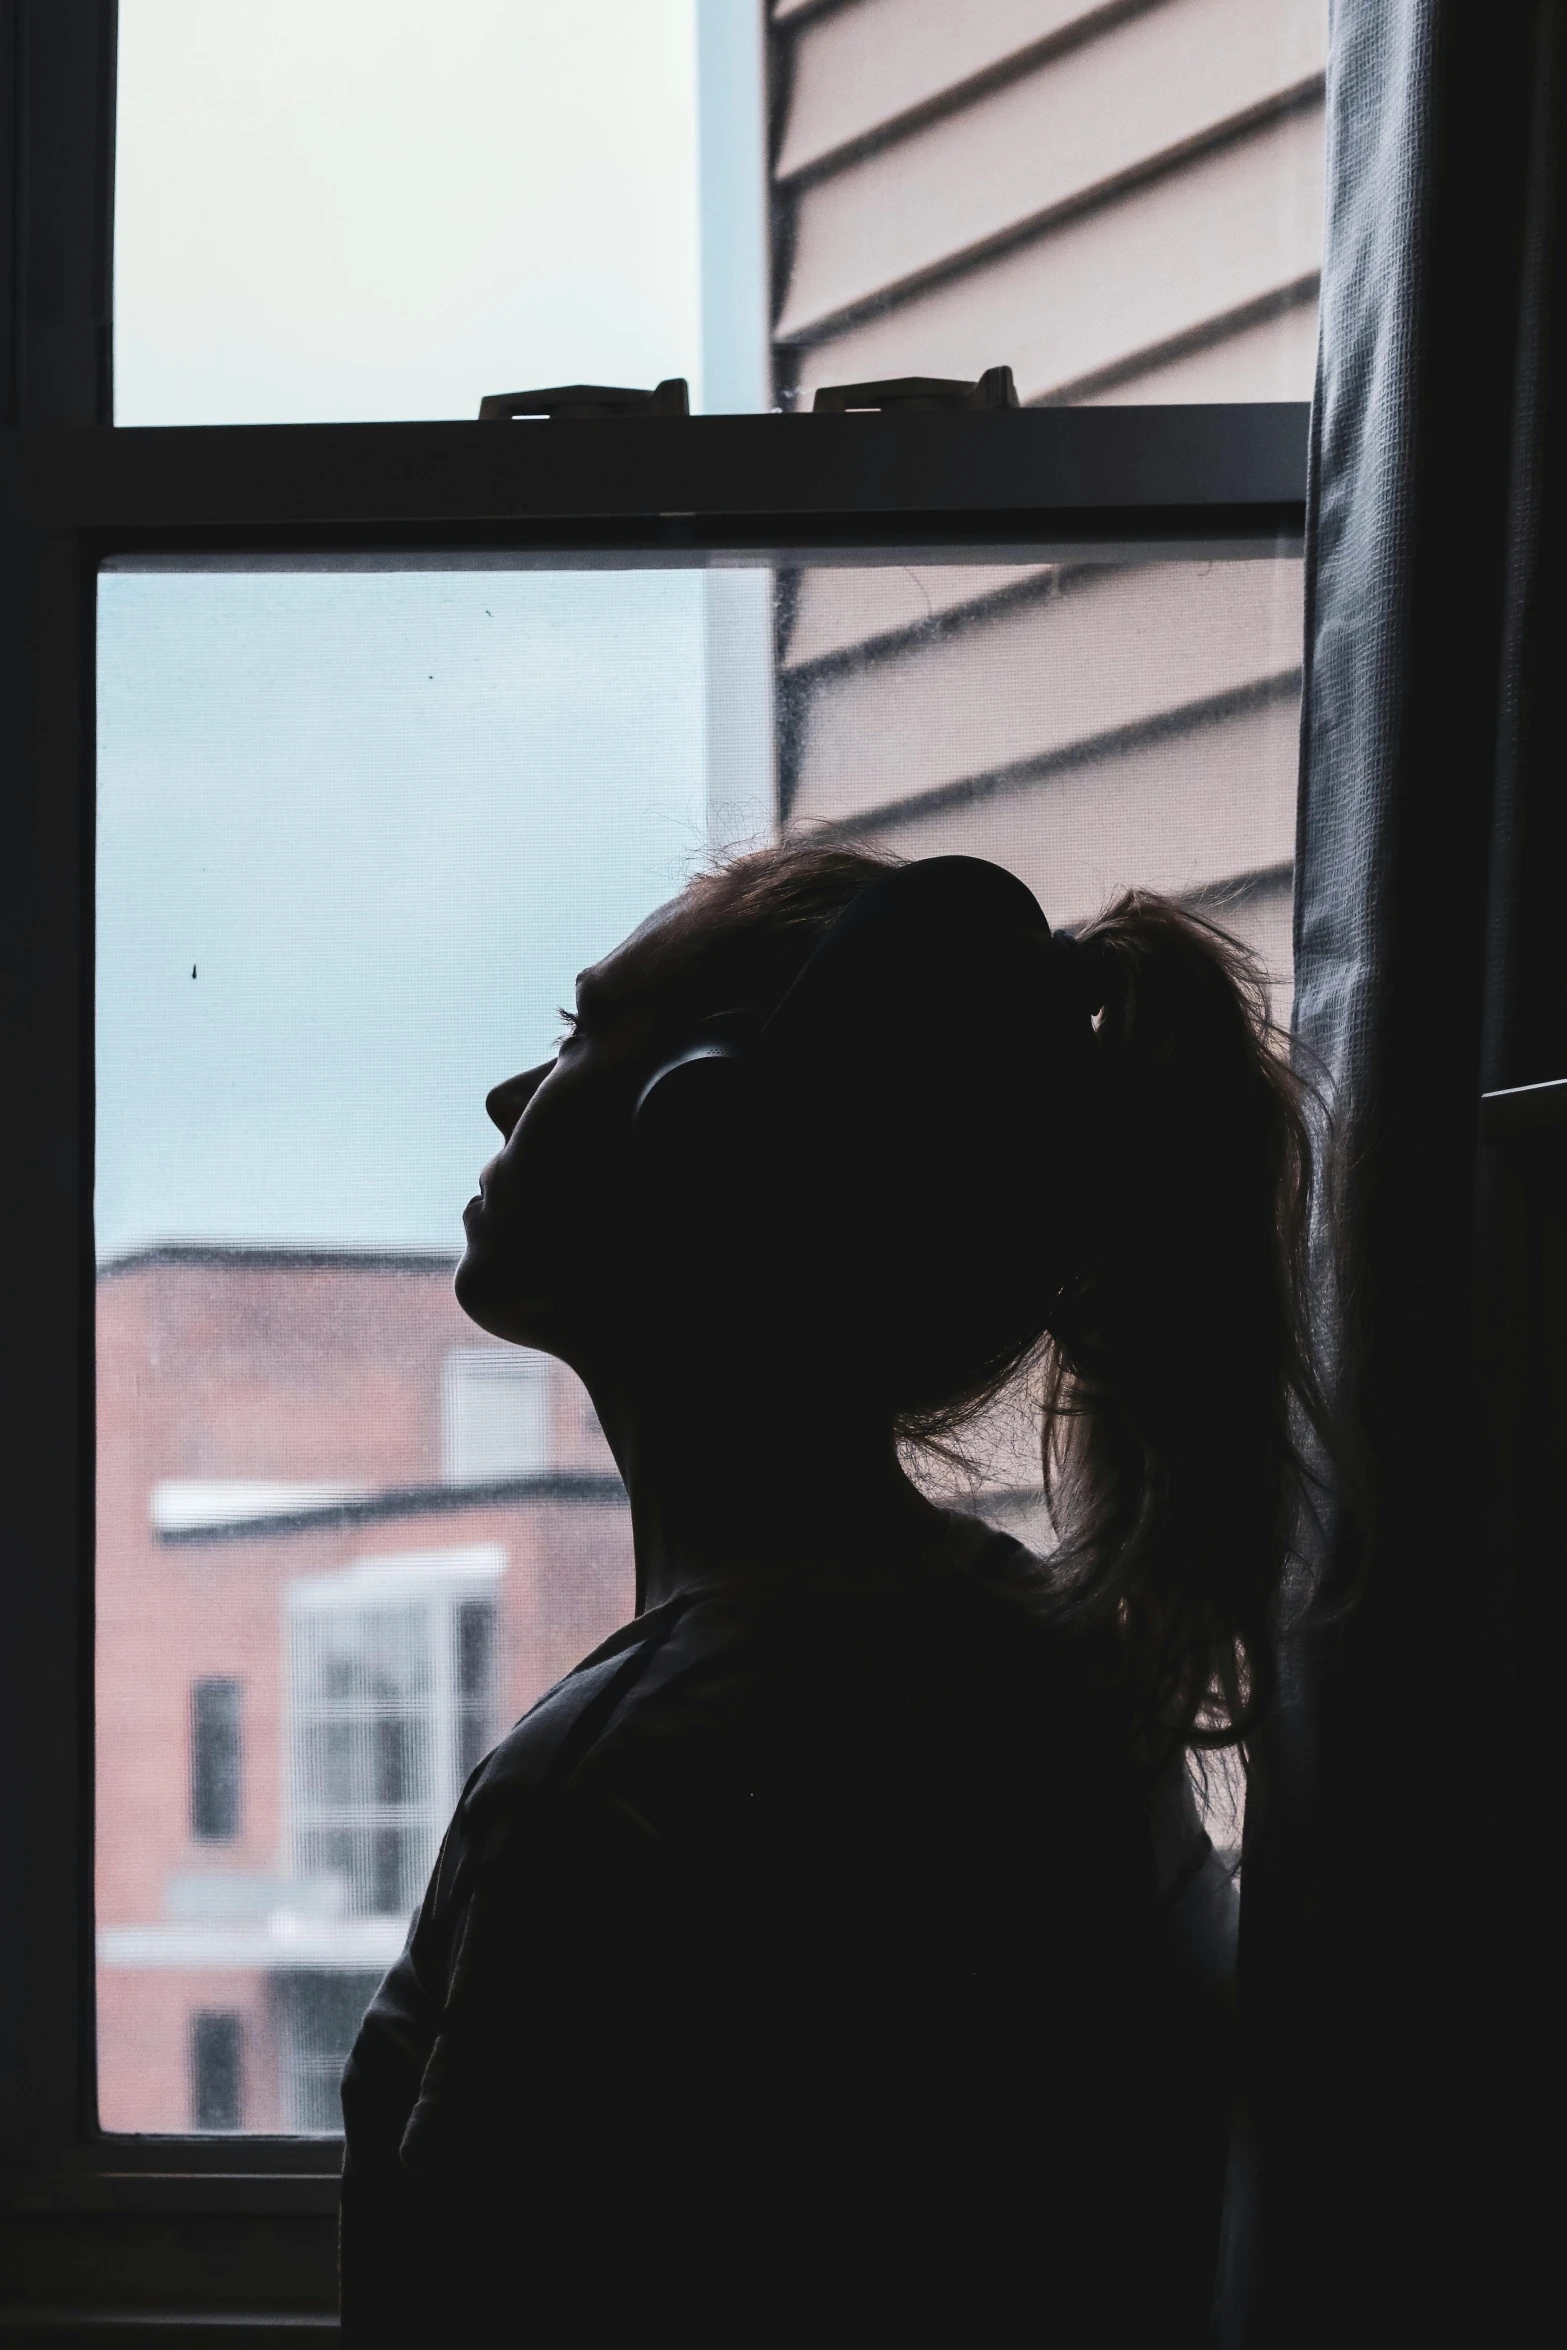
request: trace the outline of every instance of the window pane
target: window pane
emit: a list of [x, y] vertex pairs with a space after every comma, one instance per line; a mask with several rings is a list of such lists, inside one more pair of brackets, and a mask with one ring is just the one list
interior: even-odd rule
[[243, 2019], [238, 2013], [223, 2011], [198, 2011], [192, 2016], [191, 2041], [192, 2090], [190, 2123], [198, 2131], [234, 2132], [243, 2129]]
[[1167, 0], [1125, 9], [1079, 0], [863, 0], [825, 10], [772, 0], [772, 72], [784, 119], [774, 162], [775, 379], [782, 395], [808, 401], [816, 385], [922, 374], [972, 379], [989, 364], [1010, 363], [1023, 401], [1247, 401], [1309, 398], [1313, 372], [1322, 208], [1323, 83], [1328, 0]]
[[548, 1366], [542, 1359], [518, 1348], [475, 1345], [450, 1349], [443, 1365], [442, 1473], [452, 1483], [483, 1483], [489, 1480], [543, 1473], [550, 1457], [550, 1398]]
[[252, 0], [243, 8], [196, 0], [120, 0], [116, 217], [116, 409], [119, 423], [150, 424], [475, 416], [483, 394], [568, 381], [652, 383], [664, 375], [701, 376], [695, 0]]
[[[1140, 882], [1212, 908], [1259, 949], [1287, 1003], [1301, 571], [1290, 553], [1130, 564], [1091, 547], [1073, 562], [869, 564], [795, 570], [477, 569], [110, 568], [100, 579], [98, 906], [98, 1921], [101, 2115], [110, 2129], [332, 2129], [338, 2070], [366, 1997], [399, 1947], [464, 1778], [504, 1726], [630, 1612], [632, 1555], [624, 1496], [591, 1404], [560, 1365], [485, 1344], [450, 1296], [461, 1206], [493, 1147], [482, 1098], [498, 1077], [547, 1057], [577, 970], [628, 931], [714, 847], [773, 836], [781, 820], [912, 857], [962, 848], [1012, 865], [1058, 923], [1080, 922], [1116, 887]], [[960, 1502], [1043, 1539], [1022, 1416], [987, 1430]]]
[[241, 1774], [240, 1718], [241, 1683], [233, 1678], [217, 1677], [198, 1680], [192, 1690], [191, 1725], [191, 1831], [194, 1838], [204, 1841], [226, 1841], [239, 1833]]
[[684, 373], [698, 408], [806, 404], [818, 384], [922, 373], [968, 378], [1004, 359], [1026, 401], [1304, 400], [1312, 389], [1321, 235], [1326, 0], [1164, 0], [1125, 10], [1060, 0], [852, 0], [825, 10], [773, 0], [765, 63], [778, 122], [770, 173], [764, 156], [762, 14], [743, 0], [454, 0], [271, 0], [240, 11], [189, 0], [123, 0], [120, 37], [116, 241], [116, 412], [125, 424], [473, 416], [483, 392], [580, 379], [642, 383]]

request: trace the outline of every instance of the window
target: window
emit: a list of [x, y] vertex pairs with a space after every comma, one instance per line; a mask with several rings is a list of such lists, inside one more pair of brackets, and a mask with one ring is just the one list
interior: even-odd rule
[[494, 1545], [368, 1560], [334, 1574], [299, 1578], [288, 1590], [289, 1842], [292, 1870], [311, 1907], [393, 1921], [389, 1964], [423, 1890], [463, 1781], [494, 1739], [495, 1592], [505, 1569], [505, 1555]]
[[535, 1476], [545, 1472], [552, 1454], [549, 1420], [551, 1383], [547, 1361], [522, 1349], [495, 1347], [452, 1347], [444, 1359], [442, 1382], [442, 1473], [450, 1484], [472, 1484]]
[[517, 0], [441, 0], [439, 12], [401, 0], [270, 0], [266, 8], [213, 9], [201, 0], [120, 0], [115, 300], [117, 420], [138, 425], [474, 415], [483, 392], [555, 381], [649, 382], [690, 369], [699, 334], [695, 28], [692, 0], [572, 0], [570, 7], [517, 5]]
[[[479, 1344], [450, 1295], [457, 1213], [489, 1151], [483, 1090], [544, 1053], [574, 972], [712, 853], [796, 823], [911, 854], [964, 845], [1014, 864], [1068, 922], [1125, 878], [1226, 907], [1287, 989], [1304, 411], [1200, 402], [1303, 397], [1315, 262], [1312, 10], [1265, 11], [1279, 54], [1213, 0], [1125, 10], [873, 0], [766, 14], [776, 127], [767, 253], [760, 129], [729, 141], [705, 71], [741, 12], [700, 5], [689, 179], [702, 192], [700, 275], [635, 343], [524, 345], [477, 244], [412, 320], [300, 332], [260, 398], [268, 324], [235, 190], [280, 194], [237, 111], [253, 26], [203, 130], [190, 90], [219, 95], [211, 10], [125, 6], [119, 124], [123, 418], [459, 414], [514, 382], [686, 372], [707, 407], [803, 409], [819, 384], [1010, 363], [1035, 413], [771, 416], [9, 436], [9, 671], [19, 773], [38, 818], [0, 874], [20, 969], [18, 1203], [16, 1358], [30, 1367], [9, 1431], [29, 1616], [7, 1700], [33, 1787], [24, 1867], [37, 1928], [9, 1957], [29, 2035], [15, 2070], [16, 2167], [85, 2207], [112, 2170], [118, 2196], [225, 2197], [238, 2234], [293, 2214], [329, 2295], [336, 2079], [365, 1997], [398, 1941], [456, 1788], [487, 1740], [626, 1614], [629, 1514], [601, 1429], [565, 1372]], [[156, 41], [186, 39], [180, 140], [214, 134], [204, 178], [183, 147], [185, 291], [156, 288]], [[63, 161], [41, 130], [23, 156], [38, 220], [104, 158], [89, 75]], [[91, 1913], [69, 1874], [88, 1661], [97, 1741]], [[1027, 1474], [1002, 1427], [969, 1502], [1027, 1530]], [[1037, 185], [999, 134], [1027, 97], [1068, 180]], [[62, 299], [94, 348], [93, 240], [77, 222]], [[1089, 102], [1136, 58], [1159, 105]], [[430, 55], [420, 11], [373, 12], [416, 64]], [[349, 16], [300, 8], [268, 20], [329, 45]], [[47, 421], [90, 417], [92, 375]], [[294, 84], [324, 124], [331, 74]], [[631, 205], [609, 242], [636, 264]], [[930, 240], [963, 209], [962, 249]]]
[[244, 2099], [244, 2035], [242, 2018], [236, 2012], [204, 2009], [194, 2013], [191, 2020], [190, 2047], [191, 2086], [190, 2127], [203, 2132], [235, 2132], [243, 2127]]
[[204, 1841], [228, 1841], [239, 1833], [242, 1765], [240, 1701], [242, 1684], [231, 1678], [209, 1678], [196, 1681], [191, 1692], [191, 1747], [190, 1802], [192, 1837]]
[[[1222, 908], [1288, 994], [1301, 575], [1297, 548], [1271, 521], [1218, 544], [1080, 536], [998, 548], [861, 549], [831, 562], [722, 547], [721, 579], [773, 648], [765, 671], [721, 665], [723, 734], [714, 740], [712, 628], [702, 569], [674, 560], [383, 551], [375, 560], [113, 555], [98, 576], [98, 2110], [116, 2131], [168, 2127], [179, 2106], [169, 2014], [201, 2008], [221, 1965], [255, 2047], [279, 2047], [247, 2108], [256, 2131], [317, 2111], [345, 2012], [396, 1954], [462, 1782], [489, 1741], [630, 1612], [630, 1516], [606, 1443], [574, 1378], [542, 1356], [479, 1341], [450, 1292], [461, 1208], [494, 1144], [482, 1100], [498, 1075], [544, 1058], [576, 971], [637, 922], [732, 825], [743, 780], [757, 838], [790, 823], [909, 856], [962, 848], [1010, 864], [1068, 924], [1132, 881]], [[1044, 1539], [1027, 1414], [1001, 1412], [948, 1497]], [[194, 1870], [161, 1760], [193, 1670]], [[240, 1681], [251, 1719], [246, 1818], [236, 1796]], [[779, 418], [755, 426], [793, 443], [819, 425]], [[1048, 419], [996, 419], [1043, 440]]]
[[311, 2134], [340, 2130], [339, 2080], [365, 2005], [402, 1942], [462, 1783], [496, 1736], [496, 1591], [506, 1563], [498, 1549], [479, 1549], [365, 1561], [341, 1573], [298, 1580], [288, 1592], [289, 1887], [297, 1918], [310, 1920], [308, 1957], [292, 1915], [282, 1929], [261, 1990], [280, 2048], [279, 2119], [283, 2128]]
[[303, 2135], [334, 2135], [342, 2130], [340, 2086], [343, 2069], [365, 2008], [385, 1971], [299, 1966], [272, 1977], [270, 2002], [280, 2056], [279, 2115], [282, 2128]]

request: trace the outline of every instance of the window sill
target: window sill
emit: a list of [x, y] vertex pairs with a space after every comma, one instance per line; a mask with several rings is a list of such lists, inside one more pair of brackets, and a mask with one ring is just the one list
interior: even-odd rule
[[44, 2174], [0, 2179], [0, 2206], [15, 2212], [146, 2212], [272, 2216], [290, 2215], [336, 2217], [340, 2190], [340, 2151], [337, 2141], [262, 2142], [255, 2148], [229, 2141], [196, 2141], [171, 2141], [104, 2152], [108, 2159]]

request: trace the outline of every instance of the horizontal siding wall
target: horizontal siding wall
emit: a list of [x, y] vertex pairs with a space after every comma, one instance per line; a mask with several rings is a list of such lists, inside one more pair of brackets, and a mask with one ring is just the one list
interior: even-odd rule
[[[1284, 654], [1298, 637], [1298, 602], [1282, 606], [1280, 570], [1298, 593], [1298, 565], [1225, 562], [1052, 570], [1020, 593], [912, 631], [875, 650], [840, 657], [788, 682], [807, 687], [794, 771], [790, 814], [799, 820], [861, 820], [876, 808], [1057, 762], [1080, 747], [1166, 723], [1175, 714], [1229, 703], [1297, 674], [1298, 661]], [[838, 573], [840, 587], [859, 575]]]
[[[773, 0], [775, 361], [779, 401], [808, 405], [817, 385], [920, 373], [971, 378], [1007, 362], [1028, 403], [1304, 400], [1315, 368], [1327, 0]], [[787, 825], [910, 858], [954, 852], [993, 857], [1029, 882], [1053, 923], [1079, 925], [1128, 884], [1157, 889], [1208, 912], [1255, 951], [1288, 1015], [1303, 569], [1286, 553], [1253, 561], [833, 567], [794, 575], [779, 600], [780, 814]], [[973, 1471], [989, 1516], [1043, 1546], [1034, 1419], [1013, 1396], [977, 1435]]]
[[1315, 0], [1287, 0], [1278, 11], [1264, 0], [1168, 0], [963, 105], [800, 188], [796, 200], [795, 241], [788, 290], [776, 331], [781, 341], [815, 339], [832, 324], [1078, 211], [1320, 88], [1324, 60]]
[[[975, 376], [985, 365], [1011, 363], [1025, 400], [1088, 397], [1139, 366], [1165, 375], [1158, 398], [1182, 397], [1170, 367], [1232, 338], [1249, 379], [1296, 370], [1284, 397], [1310, 393], [1310, 315], [1320, 257], [1326, 0], [1186, 0], [1088, 9], [1057, 0], [852, 0], [790, 20], [775, 10], [774, 77], [782, 114], [775, 167], [775, 355], [779, 387], [807, 399], [819, 383], [917, 371]], [[1211, 357], [1189, 397], [1213, 396]]]
[[[1128, 380], [1196, 341], [1218, 344], [1271, 309], [1314, 297], [1320, 258], [1323, 123], [1319, 103], [1288, 112], [1192, 160], [1177, 173], [1129, 188], [1064, 222], [1050, 235], [1021, 243], [925, 290], [916, 301], [883, 307], [828, 339], [779, 350], [780, 365], [792, 371], [805, 405], [819, 384], [917, 373], [976, 377], [986, 365], [1011, 364], [1023, 401], [1091, 396], [1097, 379]], [[1290, 396], [1309, 395], [1310, 375]]]
[[[1081, 36], [1084, 29], [1132, 12], [1123, 0], [973, 0], [863, 0], [819, 13], [800, 28], [793, 45], [791, 107], [775, 173], [788, 181], [953, 103], [954, 93], [1038, 61], [1048, 46]], [[775, 23], [801, 11], [776, 10]]]
[[[1021, 570], [816, 571], [801, 578], [781, 679], [790, 824], [834, 833], [904, 857], [960, 852], [994, 857], [1026, 878], [1053, 921], [1078, 924], [1129, 882], [1212, 907], [1263, 950], [1276, 990], [1289, 984], [1289, 871], [1294, 838], [1301, 564], [1286, 560]], [[897, 625], [913, 596], [931, 598], [917, 625]]]
[[1263, 953], [1277, 1015], [1287, 1016], [1292, 984], [1289, 907], [1296, 804], [1302, 567], [1297, 557], [1078, 569], [806, 572], [797, 582], [778, 683], [782, 816], [790, 829], [829, 832], [902, 857], [961, 852], [995, 858], [1027, 879], [1053, 922], [1080, 923], [1123, 886], [1148, 887], [1209, 908]]
[[895, 641], [942, 615], [985, 604], [1053, 576], [1056, 566], [993, 565], [888, 565], [872, 568], [822, 569], [801, 573], [784, 646], [785, 670], [797, 679], [828, 657], [885, 640]]
[[1282, 296], [1266, 296], [1248, 312], [1232, 315], [1190, 334], [1173, 336], [1160, 353], [1141, 349], [1128, 363], [1101, 371], [1077, 395], [1069, 391], [1058, 397], [1084, 404], [1121, 405], [1242, 402], [1285, 402], [1309, 398], [1314, 375], [1317, 338], [1317, 279], [1315, 271]]
[[[774, 0], [774, 361], [781, 400], [808, 404], [818, 384], [920, 373], [965, 377], [1008, 362], [1025, 402], [1302, 400], [1313, 381], [1321, 233], [1326, 0]], [[780, 645], [781, 795], [785, 820], [914, 856], [959, 849], [995, 857], [1024, 875], [1054, 920], [1080, 922], [1119, 887], [1139, 883], [1212, 908], [1263, 956], [1280, 1009], [1288, 1004], [1301, 608], [1298, 560], [1054, 566], [902, 566], [808, 572], [792, 583]]]
[[[1288, 898], [1295, 820], [1293, 778], [1297, 726], [1294, 696], [1286, 692], [1184, 733], [1069, 761], [1039, 782], [914, 810], [865, 834], [868, 844], [907, 858], [959, 853], [989, 856], [1021, 874], [1053, 922], [1076, 928], [1096, 913], [1131, 879], [1208, 910], [1228, 927], [1259, 896]], [[1270, 972], [1289, 971], [1288, 935], [1270, 952]], [[1238, 774], [1251, 780], [1244, 794], [1233, 789]]]

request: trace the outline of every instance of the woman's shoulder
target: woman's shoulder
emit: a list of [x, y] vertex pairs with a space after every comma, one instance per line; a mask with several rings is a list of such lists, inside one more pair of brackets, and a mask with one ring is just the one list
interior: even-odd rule
[[470, 1837], [476, 1824], [482, 1825], [572, 1780], [650, 1674], [689, 1610], [689, 1602], [677, 1600], [624, 1624], [536, 1701], [475, 1767], [460, 1800], [454, 1825]]
[[603, 1802], [692, 1828], [739, 1805], [745, 1815], [848, 1817], [865, 1808], [955, 1821], [984, 1815], [1045, 1839], [1140, 1841], [1143, 1795], [1105, 1692], [1104, 1652], [1093, 1638], [1065, 1631], [1040, 1602], [1045, 1566], [1008, 1535], [959, 1521], [947, 1571], [693, 1592], [625, 1626], [535, 1705], [482, 1763], [467, 1787], [449, 1840], [453, 1866], [470, 1867], [529, 1821]]
[[847, 1795], [856, 1784], [897, 1782], [929, 1801], [932, 1786], [974, 1800], [1020, 1789], [1036, 1805], [1088, 1775], [1099, 1809], [1122, 1775], [1123, 1753], [1112, 1709], [1104, 1703], [1104, 1656], [1095, 1641], [1063, 1630], [1039, 1604], [1041, 1564], [1008, 1537], [967, 1528], [948, 1571], [712, 1594], [697, 1600], [582, 1755], [575, 1779], [584, 1786], [647, 1771], [693, 1782], [708, 1774], [779, 1776], [801, 1790], [823, 1780]]

